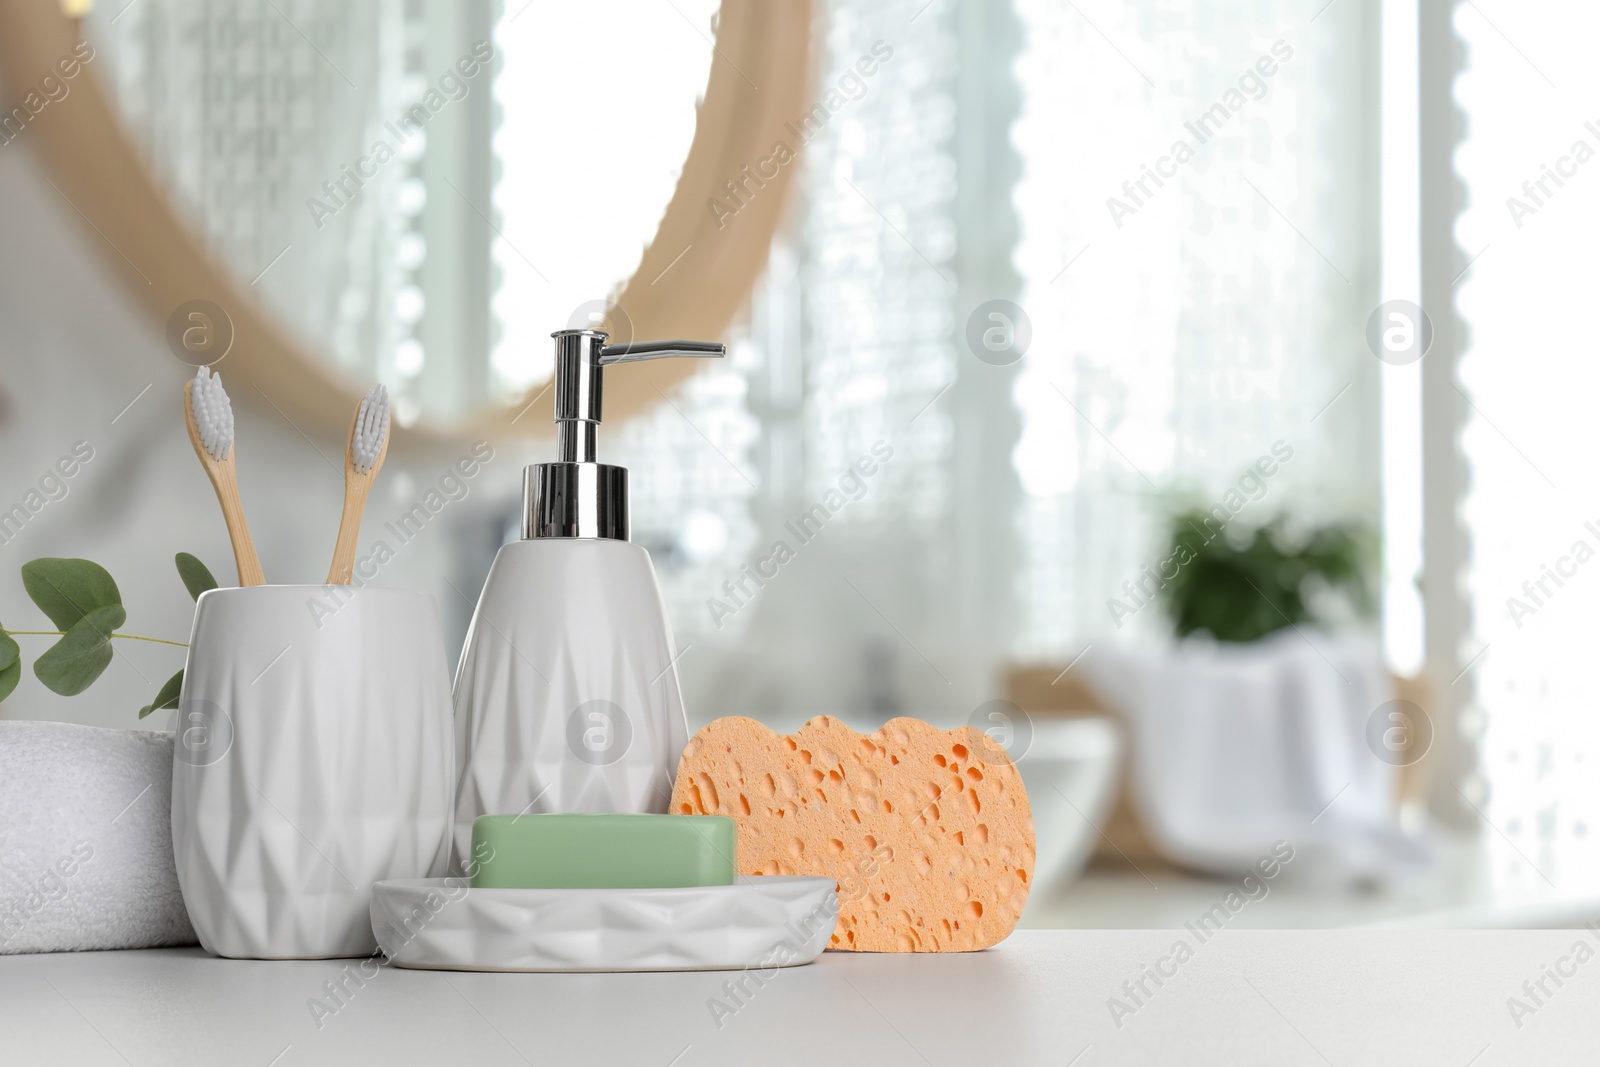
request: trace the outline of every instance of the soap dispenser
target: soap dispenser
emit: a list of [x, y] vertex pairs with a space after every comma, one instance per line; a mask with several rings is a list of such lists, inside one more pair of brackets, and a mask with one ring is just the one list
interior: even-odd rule
[[475, 817], [560, 812], [665, 813], [688, 732], [676, 667], [677, 653], [648, 551], [630, 542], [628, 471], [596, 460], [597, 427], [601, 420], [603, 368], [618, 363], [675, 356], [722, 357], [722, 344], [679, 341], [608, 345], [606, 332], [565, 329], [555, 333], [554, 401], [559, 460], [525, 468], [521, 539], [502, 546], [486, 579], [462, 652], [454, 687], [457, 776], [454, 839], [456, 865], [466, 862]]

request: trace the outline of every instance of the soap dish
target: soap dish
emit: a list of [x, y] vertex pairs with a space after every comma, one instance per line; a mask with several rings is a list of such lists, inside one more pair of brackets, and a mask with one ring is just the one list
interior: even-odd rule
[[768, 968], [808, 964], [826, 948], [837, 919], [836, 883], [832, 878], [812, 876], [743, 876], [737, 884], [666, 888], [584, 888], [544, 889], [469, 888], [462, 878], [383, 880], [372, 885], [371, 916], [374, 934], [385, 955], [396, 965], [409, 968], [481, 971], [657, 971]]

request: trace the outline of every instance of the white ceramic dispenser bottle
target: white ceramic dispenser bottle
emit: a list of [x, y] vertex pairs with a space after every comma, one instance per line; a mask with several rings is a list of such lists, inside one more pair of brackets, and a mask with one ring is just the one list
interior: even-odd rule
[[457, 766], [453, 869], [459, 870], [469, 851], [472, 822], [478, 815], [559, 812], [665, 812], [688, 733], [676, 667], [677, 654], [652, 563], [646, 550], [629, 542], [627, 469], [596, 462], [596, 428], [601, 419], [602, 367], [616, 363], [673, 356], [723, 356], [724, 345], [681, 341], [607, 345], [604, 331], [568, 330], [556, 332], [554, 384], [559, 460], [525, 468], [522, 540], [501, 547], [487, 578], [464, 645], [454, 687]]

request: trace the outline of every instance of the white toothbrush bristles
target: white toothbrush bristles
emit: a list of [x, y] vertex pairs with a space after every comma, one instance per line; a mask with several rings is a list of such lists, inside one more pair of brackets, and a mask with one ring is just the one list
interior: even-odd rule
[[191, 406], [197, 430], [205, 450], [214, 460], [221, 461], [227, 457], [232, 446], [234, 435], [234, 420], [229, 398], [223, 387], [219, 376], [213, 374], [208, 366], [198, 367], [191, 394]]
[[350, 460], [358, 473], [365, 474], [372, 469], [383, 449], [389, 426], [389, 403], [385, 386], [378, 383], [367, 393], [361, 402], [350, 447]]

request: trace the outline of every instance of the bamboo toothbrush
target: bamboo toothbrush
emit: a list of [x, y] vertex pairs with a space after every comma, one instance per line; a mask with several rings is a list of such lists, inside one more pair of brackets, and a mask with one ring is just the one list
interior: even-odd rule
[[386, 388], [380, 384], [373, 387], [362, 400], [351, 425], [346, 452], [344, 505], [333, 559], [326, 584], [343, 585], [351, 583], [359, 528], [366, 499], [387, 452], [390, 411]]
[[250, 536], [238, 494], [234, 455], [234, 421], [229, 399], [218, 376], [212, 374], [208, 367], [202, 366], [184, 388], [186, 423], [190, 439], [217, 494], [223, 513], [236, 559], [240, 586], [265, 585], [265, 579]]

